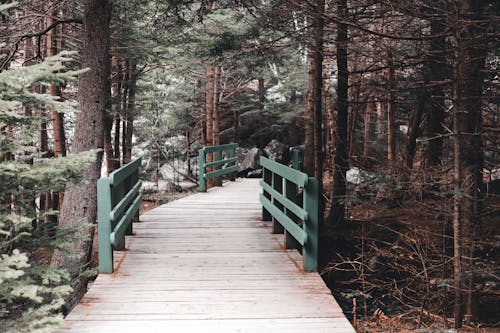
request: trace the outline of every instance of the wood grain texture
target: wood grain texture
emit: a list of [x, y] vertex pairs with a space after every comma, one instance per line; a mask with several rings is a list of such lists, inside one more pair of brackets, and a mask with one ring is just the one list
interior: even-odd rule
[[240, 179], [236, 182], [224, 184], [223, 188], [214, 188], [205, 193], [198, 193], [159, 207], [141, 216], [141, 222], [134, 224], [135, 235], [127, 237], [127, 252], [115, 252], [115, 274], [100, 274], [83, 299], [66, 318], [64, 325], [59, 332], [135, 332], [315, 332], [355, 332], [317, 273], [306, 273], [301, 270], [302, 258], [296, 250], [283, 250], [283, 235], [271, 235], [271, 222], [260, 221], [261, 207], [258, 201], [259, 188], [257, 180]]

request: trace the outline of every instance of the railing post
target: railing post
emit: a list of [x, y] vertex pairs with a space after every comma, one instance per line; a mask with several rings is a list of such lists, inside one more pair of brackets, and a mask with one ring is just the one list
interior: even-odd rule
[[[127, 182], [122, 182], [113, 186], [112, 186], [110, 194], [111, 196], [111, 201], [112, 205], [111, 209], [122, 199], [127, 192], [126, 183]], [[118, 240], [115, 244], [113, 248], [114, 250], [121, 251], [125, 250], [125, 236], [124, 236]], [[118, 221], [114, 221], [111, 225], [112, 231], [115, 227]]]
[[303, 159], [303, 152], [301, 148], [300, 147], [302, 146], [298, 146], [296, 147], [291, 147], [290, 150], [291, 156], [291, 160], [292, 168], [296, 170], [302, 171]]
[[[232, 158], [236, 156], [236, 147], [234, 147], [229, 150], [229, 158]], [[237, 172], [232, 172], [234, 173], [230, 173], [229, 176], [230, 181], [235, 181]], [[234, 165], [237, 165], [237, 162], [234, 162]]]
[[[272, 186], [272, 175], [271, 171], [266, 169], [267, 168], [263, 168], [263, 181], [269, 185]], [[264, 208], [264, 205], [262, 208], [262, 220], [265, 221], [270, 221], [272, 220], [272, 216], [267, 209]], [[271, 195], [268, 193], [263, 189], [263, 194], [267, 199], [271, 200]]]
[[205, 152], [203, 148], [199, 150], [199, 191], [202, 192], [206, 192], [206, 188], [205, 169], [206, 158], [205, 157]]
[[97, 183], [97, 199], [98, 221], [98, 265], [100, 273], [113, 273], [113, 249], [111, 245], [110, 236], [112, 227], [110, 219], [110, 213], [112, 209], [111, 194], [110, 184], [108, 178], [100, 178]]
[[[276, 190], [278, 192], [282, 194], [283, 192], [283, 178], [277, 174], [273, 173], [272, 174], [272, 188]], [[272, 228], [272, 233], [275, 234], [282, 234], [285, 232], [285, 228], [273, 217], [272, 219], [273, 223]], [[284, 208], [282, 204], [281, 204], [273, 198], [271, 201], [274, 205], [282, 211], [284, 210]]]
[[303, 248], [304, 268], [305, 271], [317, 271], [318, 255], [318, 241], [319, 211], [320, 190], [319, 185], [319, 181], [313, 177], [309, 177], [305, 190], [304, 199], [304, 208], [308, 214], [308, 219], [304, 224], [304, 231], [306, 232], [307, 238]]
[[[289, 179], [284, 178], [284, 196], [294, 203], [298, 202], [297, 201], [297, 192], [298, 190], [296, 185], [288, 180]], [[298, 241], [285, 229], [284, 233], [285, 239], [285, 249], [293, 249], [302, 250], [302, 247]], [[297, 222], [297, 219], [292, 212], [290, 212], [285, 206], [285, 214], [291, 219], [295, 222]]]
[[[222, 160], [222, 150], [218, 150], [214, 152], [214, 162]], [[214, 186], [222, 186], [222, 177], [220, 176], [216, 177], [215, 176], [215, 181]], [[222, 166], [218, 166], [213, 169], [215, 170], [219, 170], [223, 167]]]

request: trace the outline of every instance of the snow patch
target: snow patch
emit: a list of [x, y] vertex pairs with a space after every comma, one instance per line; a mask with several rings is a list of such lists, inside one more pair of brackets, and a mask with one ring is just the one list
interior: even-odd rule
[[356, 167], [353, 167], [347, 171], [346, 176], [347, 182], [357, 185], [358, 185], [371, 179], [372, 177], [371, 175], [364, 171]]

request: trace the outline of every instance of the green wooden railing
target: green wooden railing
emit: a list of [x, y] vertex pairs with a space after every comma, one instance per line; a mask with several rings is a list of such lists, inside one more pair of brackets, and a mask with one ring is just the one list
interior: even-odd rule
[[[320, 193], [318, 180], [302, 172], [265, 158], [261, 156], [260, 163], [263, 168], [263, 178], [260, 182], [263, 192], [260, 196], [260, 201], [263, 206], [263, 221], [273, 221], [273, 233], [285, 233], [285, 249], [296, 248], [302, 251], [305, 271], [317, 271], [318, 251], [319, 197]], [[302, 195], [302, 202], [298, 201]]]
[[[208, 189], [206, 185], [208, 179], [212, 178], [216, 178], [216, 184], [221, 184], [221, 176], [230, 174], [230, 180], [234, 182], [238, 167], [236, 164], [237, 160], [236, 153], [237, 144], [224, 144], [226, 145], [212, 146], [205, 147], [199, 150], [199, 191], [204, 192]], [[213, 161], [207, 163], [207, 154], [213, 154]], [[228, 157], [223, 160], [223, 152], [228, 150]], [[207, 172], [209, 168], [214, 168], [214, 171]]]
[[299, 146], [289, 147], [292, 168], [297, 170], [302, 171], [303, 167], [304, 151], [305, 147], [306, 146], [303, 145]]
[[100, 273], [113, 273], [113, 249], [119, 250], [124, 248], [124, 234], [132, 234], [132, 220], [137, 213], [141, 202], [141, 196], [140, 192], [141, 182], [139, 179], [139, 168], [141, 164], [141, 158], [137, 158], [109, 175], [98, 180], [97, 185], [98, 214], [99, 270]]

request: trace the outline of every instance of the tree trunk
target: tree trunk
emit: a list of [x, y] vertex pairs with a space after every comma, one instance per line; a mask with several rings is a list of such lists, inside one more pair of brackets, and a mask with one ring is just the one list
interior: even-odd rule
[[[112, 58], [112, 108], [111, 112], [106, 114], [105, 123], [105, 136], [104, 140], [107, 171], [108, 174], [119, 168], [119, 149], [115, 151], [115, 147], [119, 145], [119, 131], [120, 122], [117, 123], [118, 129], [115, 129], [115, 142], [113, 142], [112, 131], [113, 133], [113, 126], [117, 118], [119, 119], [121, 95], [121, 72], [120, 61], [117, 55], [113, 55]], [[116, 131], [118, 131], [118, 137], [116, 137]], [[115, 143], [118, 138], [118, 144]], [[116, 154], [118, 151], [118, 157]]]
[[396, 137], [395, 139], [396, 131], [395, 117], [396, 107], [396, 92], [395, 71], [392, 51], [389, 50], [387, 54], [388, 64], [388, 92], [387, 115], [387, 154], [389, 165], [395, 165], [396, 159]]
[[385, 133], [384, 124], [384, 110], [382, 102], [378, 99], [375, 103], [376, 109], [376, 131], [377, 141], [381, 142], [385, 140], [384, 138], [386, 137]]
[[[78, 82], [79, 92], [78, 96], [80, 111], [76, 119], [73, 146], [73, 152], [77, 153], [97, 149], [102, 149], [104, 144], [104, 116], [111, 109], [110, 82], [110, 57], [109, 53], [110, 41], [110, 32], [111, 2], [107, 0], [88, 0], [84, 1], [81, 67], [91, 69], [81, 75]], [[87, 268], [91, 258], [93, 230], [89, 225], [96, 223], [96, 204], [97, 200], [96, 185], [97, 180], [100, 176], [102, 153], [98, 153], [93, 163], [89, 164], [84, 174], [86, 183], [72, 187], [66, 191], [65, 198], [61, 211], [60, 220], [60, 227], [77, 227], [80, 231], [74, 235], [72, 245], [67, 250], [73, 252], [71, 256], [65, 251], [58, 250], [54, 252], [51, 265], [64, 267], [74, 274], [78, 274], [83, 268]], [[75, 292], [70, 302], [70, 308], [81, 297], [86, 287], [86, 280], [80, 277], [74, 288]]]
[[[213, 119], [214, 109], [213, 111], [214, 103], [214, 67], [209, 66], [206, 71], [205, 96], [205, 103], [206, 125], [206, 146], [213, 146]], [[213, 162], [213, 153], [209, 153], [206, 157], [206, 162], [208, 163]], [[214, 187], [214, 179], [212, 178], [207, 181], [207, 188]], [[207, 171], [213, 170], [211, 168]]]
[[127, 122], [126, 120], [128, 116], [128, 103], [130, 80], [130, 64], [128, 60], [125, 60], [122, 67], [124, 75], [123, 76], [123, 82], [122, 105], [122, 119], [121, 123], [122, 129], [121, 137], [122, 135], [121, 144], [121, 150], [122, 160], [121, 165], [125, 165], [126, 145]]
[[132, 145], [134, 124], [135, 112], [136, 114], [135, 105], [135, 101], [137, 86], [137, 64], [133, 61], [129, 61], [129, 75], [128, 94], [126, 110], [126, 128], [124, 128], [124, 136], [125, 140], [122, 143], [124, 146], [123, 150], [124, 154], [123, 158], [124, 164], [129, 163], [132, 159]]
[[443, 35], [442, 37], [435, 37], [430, 40], [430, 49], [427, 58], [427, 70], [425, 74], [424, 82], [428, 80], [431, 86], [426, 89], [426, 98], [430, 103], [428, 119], [426, 129], [426, 135], [431, 139], [428, 143], [424, 162], [425, 166], [434, 167], [440, 164], [442, 156], [443, 144], [443, 137], [444, 129], [443, 124], [445, 115], [444, 94], [442, 84], [446, 78], [445, 69], [446, 61], [445, 57], [446, 47], [446, 39], [444, 36], [444, 26], [441, 19], [433, 19], [431, 22], [431, 35], [436, 36]]
[[[220, 83], [221, 77], [221, 69], [219, 66], [215, 66], [214, 73], [214, 78], [213, 87], [214, 91], [213, 98], [213, 120], [212, 118], [213, 124], [213, 130], [212, 132], [213, 136], [212, 141], [214, 146], [220, 145], [220, 127], [219, 129], [220, 121], [220, 101], [221, 87]], [[214, 179], [214, 186], [222, 186], [222, 180], [221, 176]]]
[[[349, 107], [348, 96], [348, 84], [349, 80], [348, 63], [348, 25], [340, 22], [337, 25], [337, 34], [336, 47], [338, 75], [337, 98], [337, 111], [335, 135], [335, 152], [333, 170], [334, 168], [333, 179], [333, 188], [328, 219], [329, 224], [336, 226], [342, 225], [345, 221], [345, 210], [346, 182], [346, 174], [348, 167], [348, 158], [347, 154], [348, 150], [348, 111]], [[338, 12], [341, 17], [347, 17], [347, 0], [339, 0], [338, 5]]]
[[[320, 193], [322, 188], [323, 172], [323, 131], [322, 127], [323, 123], [322, 111], [323, 87], [323, 52], [324, 22], [325, 0], [316, 0], [316, 5], [317, 13], [314, 18], [313, 23], [316, 27], [314, 37], [314, 61], [316, 64], [314, 78], [314, 105], [314, 176], [319, 182]], [[320, 199], [320, 216], [323, 216], [323, 201]]]
[[[259, 103], [258, 105], [261, 112], [258, 118], [259, 124], [259, 128], [262, 128], [261, 129], [265, 127], [264, 120], [264, 113], [265, 95], [266, 93], [265, 88], [265, 84], [264, 78], [260, 77], [259, 79], [258, 77], [258, 91]], [[265, 147], [265, 144], [263, 135], [259, 135], [259, 148], [262, 149]], [[235, 121], [235, 128], [237, 129], [238, 124]]]
[[373, 104], [369, 99], [370, 97], [368, 96], [368, 100], [366, 106], [364, 118], [364, 127], [363, 148], [363, 158], [367, 159], [371, 154], [370, 155], [371, 135], [371, 118], [373, 110]]
[[[51, 112], [51, 118], [53, 131], [54, 149], [54, 157], [62, 157], [66, 156], [67, 149], [66, 146], [66, 138], [64, 124], [64, 114], [53, 110]], [[51, 30], [47, 33], [46, 44], [46, 53], [47, 57], [53, 56], [57, 54], [60, 37], [58, 39], [57, 28]], [[58, 211], [62, 205], [64, 196], [64, 192], [58, 193], [47, 193], [45, 206], [50, 210], [54, 210]], [[50, 15], [47, 17], [46, 22], [47, 27], [53, 24], [53, 17], [57, 17], [57, 7], [53, 1], [49, 1], [48, 7], [50, 10]], [[62, 98], [61, 86], [52, 83], [49, 87], [49, 94], [55, 98], [63, 99]], [[58, 220], [57, 215], [53, 214], [53, 215], [48, 216], [48, 220], [54, 225], [57, 225]]]
[[[53, 110], [51, 112], [51, 119], [53, 126], [54, 148], [54, 157], [66, 156], [66, 139], [64, 125], [64, 114]], [[47, 57], [53, 56], [57, 54], [57, 40], [56, 29], [51, 29], [47, 34], [46, 44], [47, 52], [46, 51]], [[49, 1], [50, 14], [46, 20], [46, 26], [52, 25], [54, 21], [53, 18], [57, 15], [57, 11], [53, 1]], [[51, 84], [49, 87], [49, 94], [54, 97], [61, 97], [61, 90], [59, 85]]]
[[406, 164], [407, 168], [412, 169], [415, 156], [416, 152], [417, 139], [420, 134], [420, 127], [422, 119], [423, 114], [425, 109], [425, 100], [424, 95], [426, 94], [425, 92], [417, 95], [418, 100], [416, 104], [416, 108], [409, 125], [407, 138], [406, 153]]
[[307, 107], [305, 119], [306, 130], [304, 160], [304, 171], [311, 176], [315, 176], [322, 183], [323, 163], [322, 114], [322, 91], [323, 77], [322, 73], [323, 65], [323, 35], [324, 21], [323, 17], [325, 4], [324, 0], [315, 0], [314, 5], [314, 12], [312, 13], [311, 24], [312, 43], [309, 48], [308, 57], [308, 94]]
[[[350, 102], [350, 108], [348, 120], [348, 143], [349, 141], [348, 149], [348, 153], [347, 155], [349, 159], [357, 154], [356, 149], [357, 148], [356, 144], [356, 127], [358, 119], [359, 113], [359, 103], [360, 91], [361, 91], [359, 83], [353, 85], [349, 90], [349, 96], [348, 98]], [[352, 60], [356, 63], [356, 59]]]
[[483, 1], [469, 0], [460, 2], [458, 7], [459, 21], [456, 26], [456, 56], [454, 102], [454, 169], [455, 173], [454, 198], [454, 271], [455, 303], [454, 307], [455, 321], [455, 328], [461, 327], [465, 315], [466, 323], [475, 320], [474, 305], [474, 264], [475, 230], [479, 226], [482, 204], [482, 172], [484, 161], [482, 146], [482, 117], [481, 102], [487, 42], [485, 23], [480, 23]]

